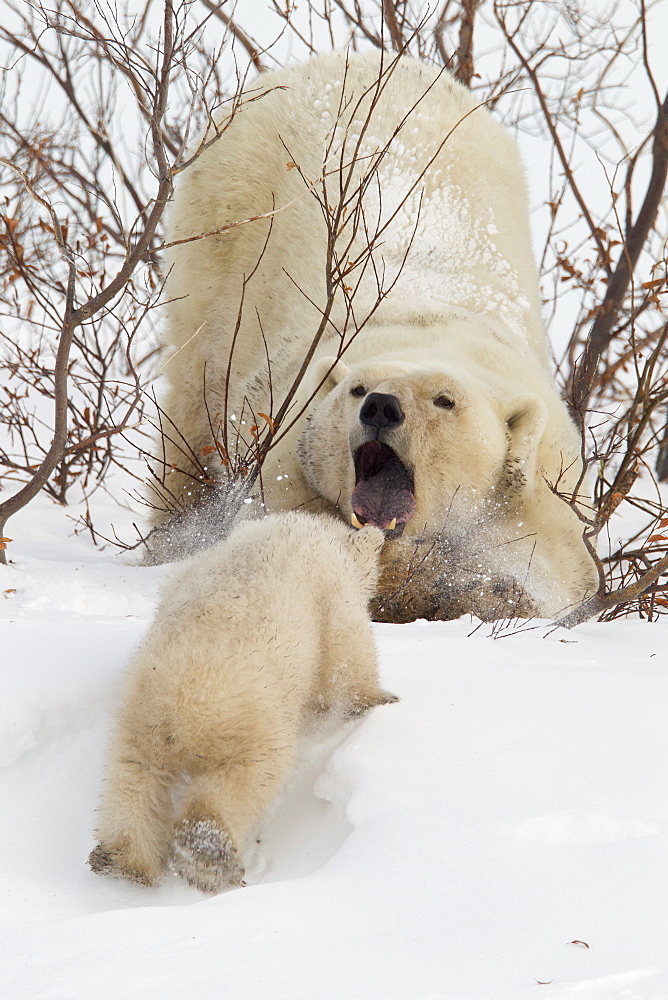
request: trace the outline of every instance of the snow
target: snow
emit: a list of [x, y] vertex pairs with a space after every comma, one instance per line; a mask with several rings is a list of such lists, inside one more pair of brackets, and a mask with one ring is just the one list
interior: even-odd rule
[[[656, 1000], [667, 997], [668, 801], [665, 794], [668, 682], [668, 619], [651, 624], [631, 619], [552, 632], [544, 623], [498, 633], [467, 618], [454, 622], [375, 626], [383, 685], [402, 698], [357, 722], [330, 724], [306, 737], [299, 767], [247, 851], [247, 886], [210, 898], [168, 876], [157, 890], [100, 878], [88, 869], [107, 732], [125, 663], [149, 623], [158, 587], [170, 567], [143, 568], [93, 546], [88, 535], [72, 536], [72, 514], [41, 497], [11, 521], [12, 565], [0, 568], [0, 799], [0, 997], [15, 1000], [115, 1000], [122, 996], [160, 1000], [519, 1000], [538, 997], [595, 1000]], [[108, 514], [123, 534], [123, 512], [109, 506]]]
[[[358, 157], [366, 172], [363, 184], [365, 231], [374, 235], [379, 263], [355, 295], [368, 294], [370, 303], [377, 301], [379, 274], [383, 274], [382, 287], [394, 289], [394, 305], [404, 297], [411, 302], [422, 299], [427, 309], [439, 308], [449, 313], [461, 307], [478, 315], [496, 316], [503, 322], [503, 335], [525, 350], [527, 335], [527, 317], [532, 305], [523, 293], [516, 269], [491, 238], [498, 233], [492, 205], [472, 204], [461, 187], [450, 180], [447, 157], [437, 159], [444, 143], [441, 135], [431, 133], [428, 142], [414, 136], [424, 122], [429, 131], [430, 117], [418, 110], [410, 117], [417, 125], [401, 138], [390, 139], [385, 135], [363, 134], [367, 123], [362, 116], [335, 128], [330, 160], [338, 162], [340, 145], [352, 150], [359, 144]], [[336, 94], [327, 94], [330, 117], [336, 117], [338, 102]], [[365, 237], [352, 257], [364, 258]], [[429, 178], [425, 181], [424, 172], [429, 163]]]
[[[246, 858], [248, 886], [209, 898], [169, 877], [157, 890], [100, 878], [88, 869], [107, 735], [125, 664], [149, 624], [159, 586], [170, 567], [140, 568], [72, 533], [76, 510], [57, 507], [42, 495], [8, 524], [12, 565], [0, 568], [0, 999], [5, 1000], [492, 1000], [666, 1000], [668, 996], [668, 799], [666, 795], [668, 617], [653, 624], [630, 619], [557, 631], [536, 623], [492, 637], [492, 629], [472, 621], [375, 626], [383, 685], [402, 698], [359, 721], [311, 732], [289, 785], [263, 822]], [[541, 186], [534, 191], [534, 218], [544, 203], [545, 139], [519, 138]], [[96, 496], [92, 504], [97, 527], [106, 515], [127, 538], [132, 515]], [[264, 3], [250, 0], [251, 32], [271, 39], [278, 32]], [[590, 157], [587, 196], [608, 188]], [[278, 59], [304, 57], [293, 36], [286, 32]], [[494, 252], [494, 231], [480, 234], [482, 249]], [[666, 59], [653, 58], [654, 73], [665, 74]], [[665, 18], [665, 5], [656, 4], [650, 16]]]

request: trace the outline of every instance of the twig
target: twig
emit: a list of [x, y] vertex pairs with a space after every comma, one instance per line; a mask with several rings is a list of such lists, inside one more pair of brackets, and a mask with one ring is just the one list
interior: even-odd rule
[[611, 592], [598, 593], [562, 618], [555, 621], [553, 625], [570, 629], [616, 606], [639, 597], [649, 589], [661, 575], [668, 571], [668, 552], [663, 558], [637, 580], [628, 586], [619, 588]]
[[664, 193], [668, 171], [668, 94], [659, 108], [653, 133], [652, 170], [643, 203], [635, 223], [624, 243], [623, 249], [587, 339], [585, 349], [573, 377], [572, 393], [574, 406], [578, 409], [586, 408], [600, 362], [610, 343], [612, 332], [635, 268], [650, 231], [655, 221]]

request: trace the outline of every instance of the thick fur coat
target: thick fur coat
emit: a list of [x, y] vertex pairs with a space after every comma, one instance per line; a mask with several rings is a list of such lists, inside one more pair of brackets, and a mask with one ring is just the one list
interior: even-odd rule
[[[326, 323], [289, 417], [292, 426], [268, 455], [262, 476], [263, 500], [273, 510], [303, 506], [388, 530], [376, 614], [380, 619], [448, 618], [468, 611], [488, 619], [510, 614], [551, 616], [583, 599], [597, 584], [575, 509], [556, 494], [574, 489], [581, 469], [579, 437], [554, 383], [541, 316], [522, 167], [515, 143], [504, 128], [446, 73], [410, 59], [337, 53], [258, 79], [226, 122], [222, 134], [182, 176], [170, 217], [169, 292], [167, 339], [174, 352], [164, 368], [169, 387], [163, 400], [174, 442], [166, 447], [167, 488], [181, 503], [200, 498], [206, 475], [225, 477], [212, 441], [226, 423], [229, 441], [250, 440], [250, 427], [278, 410], [328, 308]], [[153, 545], [157, 559], [188, 550], [187, 531], [157, 515]], [[334, 295], [328, 301], [328, 224], [343, 200], [333, 261]], [[208, 455], [204, 475], [190, 459]]]
[[94, 871], [155, 885], [167, 865], [201, 890], [215, 892], [242, 880], [244, 841], [288, 776], [304, 720], [309, 713], [336, 710], [349, 716], [397, 699], [379, 688], [376, 655], [366, 606], [378, 577], [378, 556], [385, 537], [377, 527], [355, 532], [337, 520], [294, 512], [243, 524], [225, 540], [187, 562], [168, 583], [147, 638], [130, 666], [112, 740], [98, 825], [99, 844], [88, 859]]

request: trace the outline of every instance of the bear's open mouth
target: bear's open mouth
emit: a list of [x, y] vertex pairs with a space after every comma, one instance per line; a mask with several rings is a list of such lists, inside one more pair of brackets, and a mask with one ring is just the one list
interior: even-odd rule
[[414, 483], [412, 475], [389, 446], [377, 440], [365, 442], [353, 455], [356, 483], [351, 499], [353, 514], [353, 524], [359, 527], [365, 524], [371, 524], [385, 530], [393, 530], [409, 521], [415, 510]]

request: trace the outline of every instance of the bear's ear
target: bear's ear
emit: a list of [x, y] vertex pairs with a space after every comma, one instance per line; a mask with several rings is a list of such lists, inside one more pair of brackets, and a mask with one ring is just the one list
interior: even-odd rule
[[534, 483], [538, 469], [538, 451], [547, 422], [547, 410], [545, 404], [536, 394], [524, 394], [505, 401], [503, 405], [503, 413], [510, 440], [510, 445], [508, 458], [519, 465], [528, 483]]
[[325, 356], [314, 361], [311, 367], [310, 373], [312, 380], [312, 387], [315, 391], [322, 381], [322, 388], [325, 392], [329, 392], [349, 374], [349, 368], [343, 361], [332, 356]]

